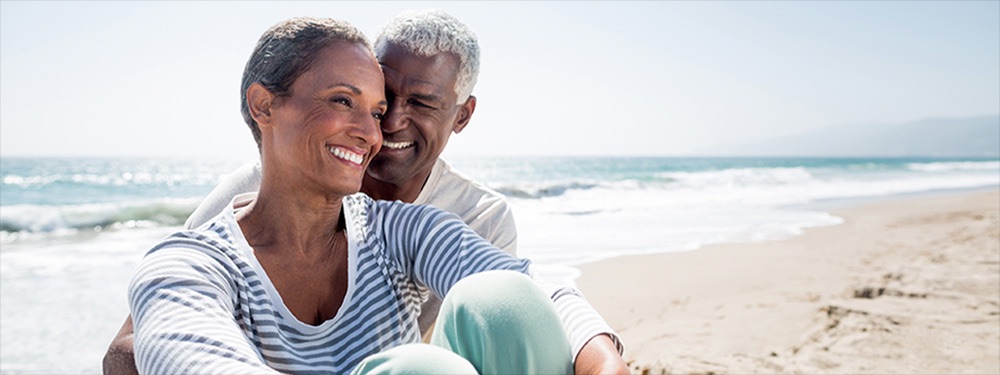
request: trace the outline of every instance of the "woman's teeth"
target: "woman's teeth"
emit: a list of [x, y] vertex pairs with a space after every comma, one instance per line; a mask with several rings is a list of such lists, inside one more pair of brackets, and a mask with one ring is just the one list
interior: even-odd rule
[[363, 156], [358, 154], [353, 153], [336, 147], [330, 147], [329, 151], [337, 157], [357, 164], [361, 164], [363, 160]]

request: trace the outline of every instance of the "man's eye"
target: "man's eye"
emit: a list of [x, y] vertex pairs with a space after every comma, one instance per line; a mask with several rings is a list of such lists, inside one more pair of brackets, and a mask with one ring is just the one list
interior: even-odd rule
[[415, 100], [411, 99], [407, 102], [410, 104], [416, 106], [425, 108], [429, 108], [433, 109], [434, 108], [430, 106], [425, 104], [422, 102]]

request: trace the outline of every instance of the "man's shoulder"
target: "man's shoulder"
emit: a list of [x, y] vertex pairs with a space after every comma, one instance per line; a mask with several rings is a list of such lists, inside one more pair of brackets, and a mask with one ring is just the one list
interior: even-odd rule
[[516, 229], [511, 208], [504, 195], [456, 170], [440, 159], [433, 174], [435, 181], [428, 181], [424, 188], [433, 190], [420, 193], [427, 199], [418, 203], [434, 206], [457, 215], [479, 235], [493, 244], [511, 254], [515, 254], [516, 238]]
[[[420, 203], [433, 205], [453, 212], [466, 211], [471, 207], [482, 206], [499, 206], [506, 207], [508, 204], [504, 195], [456, 169], [442, 159], [438, 159], [433, 176], [436, 180], [426, 185], [429, 190], [425, 192], [426, 201]], [[460, 207], [452, 211], [451, 207]]]

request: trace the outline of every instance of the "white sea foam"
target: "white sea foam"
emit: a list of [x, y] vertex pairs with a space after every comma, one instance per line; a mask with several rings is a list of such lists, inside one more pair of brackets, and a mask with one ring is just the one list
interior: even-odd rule
[[715, 171], [689, 172], [667, 172], [661, 173], [657, 175], [675, 181], [677, 185], [692, 188], [735, 187], [744, 186], [763, 186], [780, 185], [803, 184], [814, 180], [813, 176], [806, 168], [800, 167], [793, 168], [740, 168]]
[[[842, 220], [825, 212], [787, 208], [792, 206], [825, 200], [863, 198], [938, 190], [969, 188], [1000, 185], [1000, 163], [925, 163], [926, 168], [908, 165], [909, 172], [875, 167], [832, 170], [821, 168], [739, 168], [694, 172], [660, 172], [656, 181], [635, 184], [596, 183], [580, 188], [568, 188], [558, 194], [511, 198], [519, 230], [519, 252], [543, 262], [562, 264], [574, 264], [627, 254], [655, 252], [689, 251], [708, 244], [728, 242], [753, 242], [780, 239], [801, 234], [804, 228], [839, 224]], [[570, 187], [570, 182], [559, 186]]]
[[123, 231], [109, 231], [82, 237], [47, 238], [42, 241], [21, 241], [0, 247], [0, 298], [4, 307], [0, 312], [0, 373], [62, 374], [92, 374], [101, 372], [101, 360], [107, 347], [128, 313], [126, 290], [132, 274], [145, 251], [175, 228], [158, 227]]
[[912, 163], [907, 165], [908, 168], [917, 171], [933, 172], [956, 171], [989, 171], [1000, 170], [1000, 161], [995, 162], [991, 161], [985, 162], [944, 162], [922, 163]]
[[9, 243], [16, 240], [35, 239], [51, 236], [57, 237], [77, 234], [81, 231], [99, 231], [107, 229], [126, 229], [155, 226], [174, 226], [182, 224], [198, 203], [199, 199], [158, 199], [145, 201], [118, 203], [101, 203], [66, 205], [34, 205], [28, 204], [1, 206], [0, 211], [0, 243]]

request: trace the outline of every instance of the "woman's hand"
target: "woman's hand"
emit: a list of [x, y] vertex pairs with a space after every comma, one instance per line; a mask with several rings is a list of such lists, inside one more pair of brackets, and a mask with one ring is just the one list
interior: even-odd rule
[[586, 343], [575, 360], [574, 368], [575, 374], [579, 375], [588, 374], [629, 374], [630, 372], [627, 365], [619, 354], [614, 343], [608, 335], [603, 334], [594, 337]]

